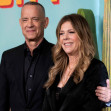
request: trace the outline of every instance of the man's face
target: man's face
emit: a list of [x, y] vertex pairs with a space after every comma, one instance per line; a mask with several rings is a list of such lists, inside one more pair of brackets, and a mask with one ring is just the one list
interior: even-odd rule
[[41, 7], [39, 6], [31, 5], [27, 5], [22, 8], [21, 16], [20, 20], [19, 20], [23, 35], [24, 35], [25, 39], [27, 42], [32, 41], [37, 41], [37, 42], [43, 38], [44, 34], [44, 28], [46, 28], [48, 24], [48, 18], [46, 18]]

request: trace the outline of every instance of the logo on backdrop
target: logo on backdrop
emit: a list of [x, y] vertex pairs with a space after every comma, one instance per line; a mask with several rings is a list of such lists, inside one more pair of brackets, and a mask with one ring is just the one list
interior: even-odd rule
[[[0, 0], [0, 8], [12, 8], [14, 4], [14, 0], [4, 0]], [[24, 0], [15, 0], [16, 1], [16, 5], [19, 7], [22, 7], [24, 3]], [[49, 0], [55, 5], [56, 5], [60, 4], [60, 0]], [[38, 2], [38, 0], [28, 0], [34, 2]]]

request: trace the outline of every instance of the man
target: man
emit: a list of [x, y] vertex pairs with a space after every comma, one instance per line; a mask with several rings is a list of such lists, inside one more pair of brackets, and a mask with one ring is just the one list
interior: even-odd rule
[[0, 69], [0, 111], [9, 111], [9, 108], [11, 108], [11, 111], [41, 111], [42, 109], [42, 105], [44, 97], [44, 92], [46, 91], [42, 88], [47, 79], [49, 69], [52, 64], [51, 49], [53, 45], [45, 40], [44, 37], [44, 30], [48, 25], [49, 20], [48, 19], [45, 15], [45, 11], [42, 5], [38, 3], [34, 2], [27, 2], [22, 8], [21, 13], [20, 24], [23, 34], [25, 38], [25, 43], [17, 47], [10, 50], [4, 52], [2, 57]]
[[43, 86], [47, 79], [49, 69], [53, 64], [51, 54], [51, 49], [53, 45], [47, 42], [44, 38], [44, 29], [47, 28], [48, 24], [49, 21], [47, 17], [45, 17], [45, 12], [44, 7], [40, 4], [36, 2], [26, 2], [22, 8], [21, 13], [20, 24], [23, 34], [25, 38], [25, 43], [17, 47], [4, 52], [2, 56], [2, 58], [0, 68], [0, 111], [9, 111], [9, 108], [11, 108], [11, 111], [41, 111], [44, 97], [45, 91], [43, 88]]

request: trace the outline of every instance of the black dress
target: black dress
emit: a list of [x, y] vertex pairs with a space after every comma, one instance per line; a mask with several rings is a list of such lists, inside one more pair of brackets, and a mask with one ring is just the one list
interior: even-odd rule
[[98, 98], [95, 94], [95, 89], [96, 89], [98, 85], [105, 86], [106, 84], [106, 80], [108, 77], [107, 71], [105, 65], [100, 61], [96, 59], [93, 59], [90, 65], [86, 71], [83, 78], [81, 82], [77, 84], [73, 81], [73, 77], [71, 76], [65, 85], [59, 93], [59, 103], [57, 100], [56, 94], [57, 90], [57, 86], [59, 82], [59, 76], [57, 76], [55, 81], [51, 87], [47, 90], [46, 89], [46, 93], [43, 106], [43, 111], [102, 111], [100, 110], [104, 107], [104, 103], [102, 101], [98, 100]]

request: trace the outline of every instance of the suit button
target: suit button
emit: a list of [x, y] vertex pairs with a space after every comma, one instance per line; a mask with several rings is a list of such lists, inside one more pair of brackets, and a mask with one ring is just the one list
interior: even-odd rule
[[30, 78], [32, 78], [32, 75], [30, 75]]
[[31, 91], [33, 89], [30, 88], [27, 90]]

